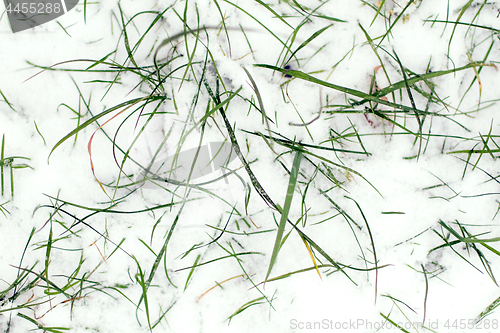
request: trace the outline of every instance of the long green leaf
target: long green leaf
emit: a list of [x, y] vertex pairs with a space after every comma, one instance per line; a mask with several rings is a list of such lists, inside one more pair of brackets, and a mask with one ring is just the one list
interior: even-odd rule
[[302, 154], [301, 150], [296, 150], [295, 157], [293, 163], [285, 201], [284, 206], [281, 213], [281, 219], [279, 224], [278, 231], [275, 242], [270, 262], [266, 276], [265, 280], [267, 280], [275, 263], [281, 246], [281, 242], [288, 217], [289, 212], [297, 180]]
[[303, 48], [322, 33], [333, 25], [334, 24], [331, 24], [317, 31], [312, 35], [305, 41], [290, 55], [288, 59], [285, 63], [289, 62], [295, 55], [295, 54]]
[[[480, 63], [471, 63], [461, 67], [449, 70], [437, 71], [415, 76], [406, 80], [402, 80], [376, 92], [373, 94], [368, 94], [361, 91], [337, 85], [321, 80], [303, 72], [289, 69], [285, 69], [271, 65], [265, 64], [256, 64], [253, 66], [271, 69], [300, 79], [342, 92], [348, 94], [359, 97], [364, 99], [352, 105], [360, 105], [370, 101], [385, 105], [405, 111], [414, 113], [416, 111], [411, 107], [387, 101], [381, 98], [382, 97], [394, 91], [405, 88], [406, 85], [411, 86], [415, 83], [444, 75], [479, 66], [486, 66], [486, 64]], [[418, 113], [427, 114], [428, 112], [421, 110], [417, 110]]]
[[126, 106], [128, 108], [140, 102], [149, 98], [150, 97], [143, 97], [127, 101], [104, 111], [86, 121], [73, 130], [56, 143], [50, 152], [48, 158], [49, 159], [54, 150], [58, 147], [68, 139], [82, 130], [88, 126], [92, 123], [104, 116], [116, 110]]

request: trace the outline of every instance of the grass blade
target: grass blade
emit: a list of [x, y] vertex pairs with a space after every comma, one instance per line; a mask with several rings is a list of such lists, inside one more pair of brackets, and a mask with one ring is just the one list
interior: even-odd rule
[[288, 217], [289, 212], [296, 184], [302, 156], [302, 152], [300, 150], [296, 150], [291, 172], [285, 201], [284, 206], [281, 213], [281, 219], [279, 225], [277, 234], [268, 270], [266, 274], [265, 280], [267, 280], [276, 261], [280, 248], [282, 244], [281, 242]]
[[365, 223], [369, 235], [373, 253], [374, 258], [375, 274], [375, 303], [376, 305], [377, 296], [378, 276], [378, 260], [377, 258], [375, 246], [372, 233], [367, 220], [361, 208], [357, 202], [353, 199], [349, 197], [345, 196], [354, 202], [359, 210]]
[[303, 48], [305, 47], [313, 40], [321, 34], [332, 26], [334, 25], [332, 24], [329, 25], [317, 31], [313, 34], [305, 41], [290, 55], [288, 59], [285, 63], [288, 63], [295, 55], [295, 54]]

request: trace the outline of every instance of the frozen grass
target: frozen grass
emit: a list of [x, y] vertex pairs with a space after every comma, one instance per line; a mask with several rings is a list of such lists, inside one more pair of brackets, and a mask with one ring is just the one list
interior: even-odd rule
[[[75, 10], [53, 22], [16, 35], [2, 34], [3, 44], [13, 46], [3, 55], [11, 65], [0, 82], [1, 103], [0, 210], [1, 243], [0, 328], [3, 332], [204, 331], [309, 331], [334, 330], [423, 332], [490, 330], [498, 328], [500, 296], [495, 273], [499, 264], [498, 235], [499, 187], [498, 159], [500, 149], [495, 119], [499, 97], [496, 83], [500, 41], [497, 4], [488, 2], [358, 1], [205, 1], [81, 2]], [[66, 47], [57, 57], [48, 48]], [[3, 31], [9, 30], [4, 13], [0, 23]], [[47, 51], [30, 55], [31, 48]], [[14, 56], [14, 47], [24, 52]], [[229, 157], [223, 147], [232, 147]]]

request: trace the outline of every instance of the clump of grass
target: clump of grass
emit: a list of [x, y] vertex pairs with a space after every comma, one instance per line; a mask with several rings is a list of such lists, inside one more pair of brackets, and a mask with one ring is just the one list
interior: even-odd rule
[[[13, 199], [14, 197], [14, 169], [20, 169], [29, 168], [34, 169], [26, 163], [22, 163], [16, 164], [13, 162], [16, 160], [30, 160], [30, 158], [19, 156], [5, 156], [5, 133], [2, 136], [2, 141], [0, 149], [0, 190], [1, 196], [4, 196], [5, 190], [5, 186], [6, 178], [9, 176], [10, 180], [10, 194]], [[4, 212], [4, 208], [0, 208], [3, 214]], [[1, 204], [0, 207], [4, 205], [6, 202]], [[8, 176], [6, 174], [8, 171]]]

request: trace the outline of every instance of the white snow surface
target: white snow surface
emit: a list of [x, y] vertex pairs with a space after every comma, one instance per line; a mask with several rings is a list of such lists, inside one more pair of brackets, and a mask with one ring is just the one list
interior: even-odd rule
[[[500, 295], [500, 291], [475, 253], [462, 243], [428, 252], [444, 242], [437, 234], [447, 235], [439, 220], [458, 231], [457, 221], [478, 238], [498, 238], [499, 181], [497, 153], [483, 154], [475, 169], [479, 154], [472, 154], [464, 174], [468, 153], [447, 154], [453, 151], [485, 148], [478, 135], [492, 135], [487, 147], [498, 152], [498, 74], [496, 66], [484, 66], [480, 72], [481, 91], [476, 81], [456, 110], [476, 72], [469, 69], [431, 79], [438, 96], [451, 106], [447, 109], [432, 103], [429, 110], [449, 117], [427, 117], [423, 132], [438, 134], [423, 142], [418, 160], [419, 144], [413, 135], [388, 134], [405, 132], [372, 114], [336, 113], [326, 105], [345, 104], [346, 98], [360, 98], [298, 79], [290, 80], [279, 73], [253, 64], [281, 65], [283, 44], [293, 31], [257, 1], [194, 1], [187, 3], [187, 24], [197, 27], [197, 9], [201, 26], [217, 26], [224, 14], [230, 43], [222, 30], [201, 31], [200, 40], [207, 44], [226, 88], [258, 103], [244, 66], [257, 84], [272, 130], [298, 142], [332, 148], [329, 135], [345, 131], [352, 122], [370, 156], [309, 149], [314, 153], [356, 172], [332, 166], [343, 189], [336, 187], [319, 173], [308, 189], [304, 206], [309, 209], [305, 228], [302, 221], [297, 225], [336, 262], [362, 269], [374, 267], [368, 223], [376, 250], [379, 272], [345, 269], [345, 274], [321, 268], [321, 280], [314, 269], [254, 287], [265, 279], [281, 215], [264, 202], [253, 187], [247, 209], [252, 221], [245, 224], [245, 187], [236, 175], [206, 186], [211, 193], [162, 184], [170, 192], [160, 189], [137, 190], [112, 209], [130, 211], [187, 200], [169, 243], [166, 256], [169, 281], [162, 258], [148, 292], [148, 309], [152, 325], [170, 308], [153, 332], [400, 332], [382, 317], [381, 313], [411, 332], [495, 332], [500, 315], [494, 311], [477, 325], [474, 320]], [[0, 135], [5, 138], [5, 156], [20, 156], [12, 163], [31, 167], [14, 169], [14, 195], [8, 166], [4, 166], [4, 192], [0, 199], [5, 214], [0, 214], [0, 292], [7, 289], [21, 272], [18, 267], [33, 269], [29, 282], [45, 270], [46, 246], [51, 228], [53, 240], [48, 275], [61, 288], [83, 259], [78, 277], [88, 279], [82, 294], [75, 294], [80, 287], [77, 283], [66, 290], [76, 297], [72, 303], [60, 294], [47, 301], [45, 276], [35, 287], [11, 301], [14, 291], [7, 291], [0, 303], [0, 332], [25, 332], [38, 327], [17, 313], [28, 317], [45, 327], [67, 327], [72, 332], [149, 332], [144, 300], [137, 309], [143, 291], [137, 280], [138, 264], [147, 279], [181, 205], [138, 214], [114, 214], [102, 212], [84, 219], [94, 230], [81, 223], [65, 234], [65, 228], [93, 212], [63, 202], [100, 209], [109, 208], [109, 199], [94, 178], [87, 146], [98, 126], [94, 122], [53, 150], [57, 142], [90, 117], [78, 89], [94, 115], [130, 99], [147, 96], [147, 85], [134, 89], [141, 81], [137, 75], [124, 74], [106, 95], [109, 84], [92, 80], [113, 81], [115, 73], [52, 71], [35, 68], [78, 59], [100, 59], [117, 48], [110, 58], [122, 65], [126, 60], [119, 6], [126, 21], [141, 11], [161, 12], [171, 6], [134, 53], [139, 66], [152, 66], [155, 47], [164, 39], [181, 31], [186, 1], [88, 1], [84, 20], [84, 2], [56, 20], [16, 34], [11, 32], [6, 12], [0, 20], [0, 92]], [[482, 61], [493, 41], [487, 62], [498, 62], [500, 55], [498, 31], [457, 25], [450, 45], [453, 24], [423, 22], [432, 19], [455, 21], [466, 1], [415, 1], [395, 25], [378, 50], [392, 83], [404, 79], [393, 58], [395, 52], [405, 67], [417, 74], [462, 67], [473, 61]], [[327, 24], [334, 24], [296, 54], [300, 62], [290, 61], [291, 67], [333, 84], [369, 93], [371, 79], [379, 62], [359, 25], [374, 39], [387, 31], [389, 22], [380, 16], [374, 22], [376, 1], [329, 1], [319, 8], [317, 13], [347, 21], [335, 22], [315, 17], [298, 31], [292, 51]], [[263, 139], [243, 131], [268, 133], [260, 113], [241, 98], [234, 98], [226, 112], [241, 147], [257, 179], [276, 204], [283, 205], [290, 177]], [[178, 113], [156, 116], [130, 154], [146, 165], [168, 130], [173, 129], [159, 158], [175, 153], [198, 85], [188, 80], [181, 89], [166, 87], [166, 95], [175, 96]], [[270, 278], [314, 266], [299, 234], [292, 231], [279, 253]], [[100, 130], [92, 138], [92, 160], [96, 178], [106, 185], [120, 177], [111, 143]], [[289, 219], [295, 223], [304, 212], [301, 200], [314, 167], [303, 159]], [[495, 3], [487, 5], [476, 19], [477, 7], [469, 8], [459, 20], [498, 29], [500, 21]], [[133, 46], [155, 18], [155, 13], [144, 13], [126, 27]], [[116, 141], [126, 149], [142, 125], [135, 113], [120, 130]], [[305, 18], [284, 1], [272, 1], [270, 7], [296, 28]], [[214, 116], [221, 131], [208, 120], [203, 142], [222, 141], [228, 132], [219, 114]], [[382, 14], [391, 16], [391, 25], [408, 2], [387, 0]], [[499, 256], [478, 243], [494, 274], [498, 274]], [[182, 257], [193, 246], [206, 244], [221, 233], [207, 225], [223, 228], [229, 218], [228, 227], [216, 244], [197, 249]], [[129, 113], [123, 112], [103, 127], [112, 136]], [[197, 119], [204, 116], [209, 95], [202, 89], [202, 97], [192, 115]], [[325, 191], [360, 227], [348, 222], [320, 192]], [[254, 253], [220, 260], [190, 270], [195, 262], [201, 263], [229, 255], [228, 251]], [[397, 120], [413, 132], [419, 131], [414, 114]], [[363, 151], [355, 135], [343, 147], [334, 142], [334, 148]], [[195, 129], [181, 149], [198, 147], [200, 131]], [[179, 39], [179, 48], [192, 50], [196, 40], [190, 35]], [[70, 62], [53, 67], [86, 69], [91, 62]], [[376, 75], [379, 89], [390, 85], [380, 68]], [[414, 91], [416, 107], [424, 111], [427, 100]], [[321, 117], [306, 128], [290, 125], [314, 119], [321, 109]], [[310, 13], [321, 1], [299, 1]], [[228, 319], [248, 302], [266, 296], [256, 304]], [[241, 167], [237, 174], [251, 188], [250, 176]], [[293, 153], [279, 157], [290, 171]], [[46, 302], [18, 310], [31, 298]], [[197, 44], [197, 61], [204, 61], [204, 45]], [[405, 88], [401, 98], [395, 101], [411, 107]], [[163, 111], [176, 112], [171, 99], [162, 106]], [[130, 162], [123, 171], [137, 174], [139, 168]], [[423, 323], [430, 329], [410, 327], [409, 323]], [[329, 263], [318, 251], [314, 251], [321, 264]], [[247, 237], [241, 233], [273, 230]], [[237, 169], [241, 164], [237, 158], [228, 167]], [[159, 52], [159, 58], [166, 59], [168, 47]], [[124, 108], [99, 120], [100, 125]], [[173, 62], [172, 68], [185, 63], [185, 58]], [[236, 5], [253, 15], [259, 23], [238, 9]], [[112, 197], [115, 188], [106, 186], [106, 192]], [[70, 214], [54, 212], [56, 205]], [[289, 151], [274, 144], [279, 154]], [[253, 48], [252, 55], [240, 25]], [[115, 199], [128, 193], [120, 188]], [[233, 205], [241, 214], [230, 215]], [[111, 254], [122, 240], [121, 250]], [[498, 250], [496, 241], [486, 244]], [[83, 115], [78, 124], [75, 111]], [[36, 231], [27, 247], [32, 228]], [[101, 64], [92, 69], [110, 68]], [[215, 87], [213, 76], [207, 79]]]

